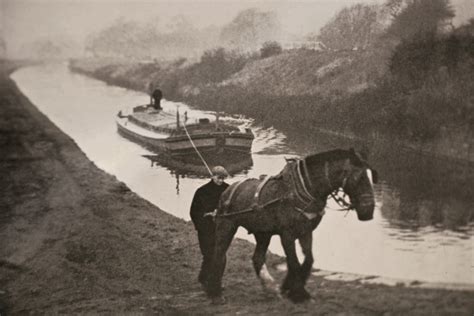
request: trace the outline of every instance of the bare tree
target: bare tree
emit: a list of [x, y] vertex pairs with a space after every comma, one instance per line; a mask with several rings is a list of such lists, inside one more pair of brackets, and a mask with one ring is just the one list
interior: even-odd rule
[[318, 38], [325, 46], [331, 49], [344, 49], [365, 48], [373, 42], [383, 32], [382, 13], [381, 7], [376, 5], [357, 4], [350, 7], [345, 8], [338, 12], [334, 18], [321, 28]]
[[4, 58], [6, 56], [6, 52], [7, 48], [6, 43], [3, 38], [0, 37], [0, 58]]
[[[447, 27], [451, 25], [451, 21], [454, 16], [454, 11], [450, 4], [449, 0], [406, 0], [406, 6], [395, 16], [393, 21], [387, 32], [390, 37], [400, 40], [408, 40], [413, 39], [420, 40], [424, 38], [434, 36], [444, 31]], [[396, 0], [388, 2], [402, 2]]]
[[245, 50], [257, 50], [264, 42], [278, 39], [281, 30], [281, 26], [275, 13], [271, 12], [263, 12], [255, 8], [251, 8], [240, 12], [231, 22], [222, 29], [220, 36], [220, 40], [225, 46]]

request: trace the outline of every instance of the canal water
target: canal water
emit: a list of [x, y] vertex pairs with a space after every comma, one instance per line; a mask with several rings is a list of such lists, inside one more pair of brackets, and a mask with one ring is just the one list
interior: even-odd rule
[[[329, 270], [434, 282], [465, 283], [474, 283], [474, 257], [473, 246], [474, 224], [474, 209], [469, 187], [472, 183], [462, 176], [470, 166], [457, 165], [453, 167], [448, 162], [433, 163], [431, 159], [407, 152], [376, 149], [371, 161], [380, 173], [380, 183], [376, 185], [376, 208], [374, 221], [359, 222], [354, 212], [336, 212], [337, 205], [330, 200], [324, 219], [314, 233], [315, 268]], [[135, 192], [167, 212], [189, 221], [189, 208], [194, 191], [208, 180], [194, 176], [180, 174], [173, 170], [151, 162], [147, 156], [153, 154], [146, 149], [120, 136], [117, 132], [114, 119], [117, 112], [122, 108], [147, 103], [150, 97], [142, 93], [108, 85], [102, 82], [69, 71], [67, 64], [50, 64], [22, 68], [10, 75], [25, 95], [63, 131], [75, 140], [78, 145], [97, 166], [124, 182]], [[252, 165], [230, 178], [227, 182], [231, 183], [247, 177], [257, 177], [262, 174], [276, 175], [283, 167], [286, 158], [352, 145], [350, 141], [323, 133], [318, 139], [306, 139], [300, 135], [286, 135], [276, 129], [263, 127], [249, 119], [225, 117], [237, 124], [251, 127], [256, 136], [252, 149]], [[194, 110], [185, 104], [163, 101], [164, 111], [187, 111], [190, 118], [212, 114]], [[284, 255], [276, 235], [272, 240], [271, 251]], [[250, 240], [254, 239], [241, 228], [237, 236]]]

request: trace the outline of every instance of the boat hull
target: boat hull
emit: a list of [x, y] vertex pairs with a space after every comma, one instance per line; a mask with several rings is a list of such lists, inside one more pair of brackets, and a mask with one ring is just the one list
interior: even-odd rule
[[116, 122], [118, 131], [121, 135], [146, 147], [152, 151], [158, 153], [167, 153], [171, 155], [184, 155], [193, 153], [197, 150], [202, 153], [224, 153], [233, 152], [250, 153], [254, 135], [249, 131], [245, 132], [232, 132], [210, 131], [203, 133], [183, 134], [172, 134], [160, 133], [154, 130], [150, 130], [143, 126], [138, 125], [124, 117], [118, 117]]
[[251, 146], [253, 141], [253, 137], [249, 137], [245, 135], [236, 134], [232, 135], [217, 132], [215, 133], [200, 134], [194, 135], [190, 135], [192, 142], [186, 137], [181, 136], [175, 137], [171, 137], [165, 140], [167, 150], [175, 154], [184, 154], [195, 151], [194, 146], [200, 151], [214, 151], [216, 152], [229, 151], [250, 152]]
[[117, 129], [119, 134], [153, 151], [164, 152], [168, 151], [166, 145], [165, 138], [156, 138], [139, 133], [127, 127], [127, 122], [121, 122], [117, 121]]

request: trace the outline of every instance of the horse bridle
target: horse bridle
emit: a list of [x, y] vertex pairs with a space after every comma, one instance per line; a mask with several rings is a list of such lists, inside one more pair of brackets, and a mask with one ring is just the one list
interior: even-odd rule
[[[355, 205], [349, 202], [345, 199], [346, 196], [345, 187], [347, 183], [347, 180], [349, 176], [347, 172], [346, 172], [342, 181], [342, 185], [330, 193], [330, 197], [332, 197], [341, 208], [340, 210], [343, 211], [348, 210], [346, 211], [353, 210], [355, 209]], [[373, 173], [375, 172], [373, 168], [363, 159], [359, 157], [359, 158], [362, 162], [364, 166], [366, 171], [369, 170]], [[330, 188], [332, 189], [332, 186], [328, 176], [327, 169], [327, 165], [326, 168], [326, 177]], [[344, 193], [343, 197], [341, 197], [337, 194], [342, 191]], [[375, 181], [377, 180], [371, 180], [372, 186]], [[363, 174], [361, 172], [361, 174], [358, 178]], [[328, 198], [329, 200], [329, 195]]]
[[[332, 197], [336, 203], [340, 206], [342, 211], [347, 210], [352, 210], [356, 208], [352, 203], [348, 202], [345, 198], [345, 192], [343, 198], [337, 195], [340, 191], [342, 187], [343, 193], [347, 183], [348, 175], [347, 170], [345, 173], [342, 182], [341, 186], [335, 189], [334, 190], [329, 175], [329, 164], [326, 160], [324, 167], [325, 180], [330, 191], [328, 198]], [[298, 164], [298, 169], [300, 177], [300, 181], [302, 185], [305, 190], [306, 195], [311, 198], [312, 202], [318, 200], [311, 194], [309, 192], [306, 187], [304, 179], [302, 176], [299, 165]], [[303, 165], [305, 171], [306, 181], [309, 185], [309, 186], [313, 187], [313, 186], [307, 172], [307, 168], [305, 159], [301, 159], [297, 161]]]
[[325, 178], [328, 184], [329, 189], [331, 190], [329, 195], [327, 199], [328, 199], [332, 197], [337, 204], [341, 207], [341, 210], [352, 210], [355, 208], [353, 204], [349, 202], [346, 201], [345, 196], [345, 192], [343, 198], [337, 195], [340, 191], [342, 187], [342, 189], [343, 193], [347, 182], [348, 174], [346, 170], [344, 173], [344, 178], [343, 178], [341, 186], [334, 189], [333, 188], [331, 181], [329, 177], [329, 164], [326, 160], [324, 168], [325, 172]]

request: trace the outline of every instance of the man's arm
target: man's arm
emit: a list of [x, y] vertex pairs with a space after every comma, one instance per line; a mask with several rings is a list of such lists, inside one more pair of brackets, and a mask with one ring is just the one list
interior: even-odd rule
[[202, 207], [203, 209], [201, 198], [198, 190], [195, 194], [192, 201], [190, 213], [191, 218], [196, 230], [198, 225], [202, 222], [203, 218], [203, 212]]

